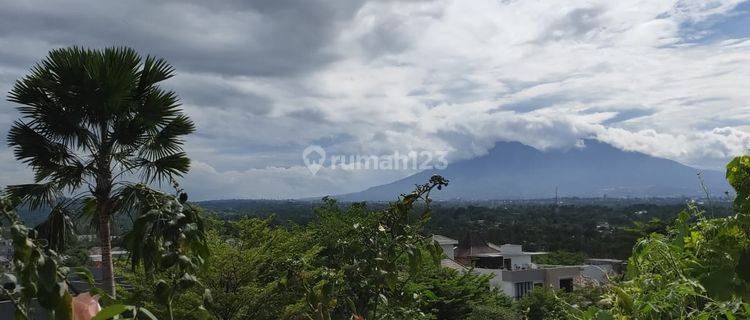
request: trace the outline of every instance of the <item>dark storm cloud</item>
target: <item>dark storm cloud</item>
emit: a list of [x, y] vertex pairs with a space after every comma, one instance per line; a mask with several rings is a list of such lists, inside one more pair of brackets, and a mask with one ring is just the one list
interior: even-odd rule
[[187, 81], [179, 81], [171, 87], [178, 93], [184, 93], [182, 100], [185, 104], [211, 108], [230, 109], [234, 109], [238, 112], [249, 113], [256, 115], [267, 115], [273, 108], [273, 102], [270, 98], [251, 92], [243, 91], [230, 85], [230, 83], [200, 78], [191, 78]]
[[42, 42], [36, 56], [23, 57], [4, 52], [0, 57], [4, 62], [29, 64], [46, 50], [44, 43], [54, 47], [75, 44], [87, 46], [127, 45], [135, 47], [142, 52], [165, 57], [180, 69], [188, 71], [217, 73], [229, 75], [268, 76], [286, 76], [308, 72], [336, 60], [341, 55], [327, 46], [336, 36], [342, 24], [352, 18], [362, 4], [361, 0], [339, 3], [322, 0], [318, 1], [295, 1], [293, 6], [287, 1], [268, 1], [194, 2], [187, 4], [180, 2], [107, 3], [63, 2], [44, 3], [32, 1], [21, 3], [6, 3], [0, 11], [0, 38], [32, 39]]

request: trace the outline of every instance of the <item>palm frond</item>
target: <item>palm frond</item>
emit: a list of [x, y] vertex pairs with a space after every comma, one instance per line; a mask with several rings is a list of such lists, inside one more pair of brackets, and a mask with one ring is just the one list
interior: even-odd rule
[[19, 81], [12, 90], [9, 96], [10, 101], [25, 104], [18, 109], [24, 117], [34, 124], [40, 134], [48, 138], [69, 146], [79, 146], [90, 143], [91, 135], [90, 131], [82, 124], [84, 120], [84, 116], [80, 109], [67, 106], [59, 102], [60, 98], [56, 97], [51, 97], [48, 92], [53, 89], [41, 87], [48, 84], [39, 84], [38, 79], [26, 79]]
[[143, 184], [136, 184], [128, 183], [114, 191], [114, 211], [123, 212], [129, 214], [132, 218], [132, 213], [137, 212], [141, 204], [146, 202], [146, 197], [151, 194], [159, 192]]
[[132, 151], [132, 150], [146, 142], [146, 131], [141, 118], [124, 118], [119, 120], [113, 125], [112, 134], [112, 138], [115, 145]]
[[179, 100], [175, 92], [166, 90], [156, 87], [152, 87], [143, 93], [137, 113], [142, 118], [142, 122], [145, 128], [154, 130], [159, 126], [164, 126], [180, 114], [180, 105]]
[[15, 121], [11, 128], [7, 139], [10, 146], [14, 148], [14, 154], [16, 158], [36, 169], [44, 167], [63, 165], [76, 161], [76, 155], [64, 144], [52, 141], [36, 130], [28, 124], [19, 121]]
[[159, 131], [151, 137], [147, 143], [143, 145], [143, 147], [140, 152], [141, 156], [151, 159], [161, 157], [179, 152], [183, 143], [182, 136], [189, 134], [195, 131], [195, 125], [186, 115], [179, 115], [172, 120]]
[[50, 180], [55, 182], [59, 188], [64, 189], [66, 188], [71, 191], [81, 187], [85, 182], [85, 175], [90, 168], [79, 162], [75, 162], [71, 164], [55, 167], [53, 171], [48, 176]]
[[74, 205], [74, 201], [65, 201], [59, 203], [53, 207], [47, 219], [34, 228], [38, 233], [40, 238], [46, 240], [50, 248], [57, 251], [61, 251], [68, 246], [68, 240], [76, 234], [75, 227], [72, 218], [72, 212], [69, 206]]
[[60, 189], [55, 183], [50, 182], [50, 183], [12, 185], [6, 187], [6, 191], [9, 195], [18, 199], [23, 203], [27, 204], [32, 209], [37, 209], [45, 205], [52, 206], [56, 200], [62, 196]]
[[[86, 128], [85, 123], [91, 123], [92, 119], [91, 114], [87, 113], [88, 106], [96, 105], [99, 87], [90, 74], [91, 66], [95, 59], [96, 52], [78, 47], [58, 49], [51, 51], [46, 59], [36, 66], [35, 71], [30, 76], [38, 89], [43, 90], [61, 111], [65, 112], [70, 121], [74, 119], [82, 119], [78, 125], [82, 128]], [[90, 142], [88, 133], [85, 138], [78, 141], [81, 143]], [[18, 103], [27, 104], [22, 102]]]
[[190, 160], [183, 151], [175, 154], [165, 156], [152, 161], [144, 158], [140, 158], [136, 161], [137, 165], [141, 170], [144, 181], [151, 182], [158, 180], [160, 181], [175, 176], [181, 176], [189, 170]]
[[81, 205], [78, 216], [78, 220], [84, 222], [82, 223], [88, 222], [89, 227], [93, 230], [99, 231], [99, 220], [97, 214], [97, 205], [96, 198], [92, 197], [84, 197], [80, 199], [82, 205]]
[[137, 86], [141, 61], [140, 55], [133, 49], [125, 47], [116, 47], [114, 48], [107, 48], [101, 56], [105, 72], [97, 81], [105, 87], [103, 89], [107, 91], [105, 109], [116, 117], [125, 114], [131, 114], [133, 103], [137, 102], [135, 98], [132, 94]]
[[159, 82], [166, 80], [174, 76], [176, 70], [163, 59], [158, 59], [151, 56], [147, 56], [144, 62], [140, 75], [138, 89], [138, 93], [142, 95], [147, 90]]

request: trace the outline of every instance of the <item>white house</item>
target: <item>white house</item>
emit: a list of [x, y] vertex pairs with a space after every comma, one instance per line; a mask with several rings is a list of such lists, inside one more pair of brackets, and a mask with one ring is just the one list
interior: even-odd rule
[[476, 273], [494, 275], [489, 284], [502, 290], [506, 295], [518, 299], [522, 297], [536, 286], [544, 286], [569, 291], [573, 290], [573, 280], [580, 276], [584, 266], [542, 266], [534, 264], [531, 260], [531, 256], [547, 254], [543, 252], [524, 252], [521, 245], [511, 244], [497, 245], [485, 242], [476, 236], [469, 236], [461, 241], [457, 241], [444, 236], [437, 235], [432, 237], [442, 247], [446, 258], [441, 265], [459, 270], [470, 270]]

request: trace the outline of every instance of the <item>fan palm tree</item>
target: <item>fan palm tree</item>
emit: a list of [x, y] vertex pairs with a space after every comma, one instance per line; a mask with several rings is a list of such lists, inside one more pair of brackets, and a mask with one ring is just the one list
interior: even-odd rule
[[31, 184], [9, 186], [7, 191], [32, 207], [53, 206], [63, 197], [80, 199], [93, 213], [95, 223], [98, 227], [103, 267], [103, 289], [114, 297], [115, 291], [111, 249], [111, 223], [113, 215], [127, 211], [127, 200], [132, 197], [133, 184], [126, 179], [142, 179], [142, 183], [157, 183], [188, 172], [190, 161], [182, 150], [183, 136], [195, 131], [194, 123], [182, 113], [176, 92], [160, 88], [159, 83], [174, 76], [174, 69], [164, 60], [148, 56], [144, 59], [133, 49], [120, 47], [95, 50], [72, 47], [54, 50], [31, 70], [30, 74], [16, 82], [8, 97], [9, 101], [20, 104], [18, 110], [23, 116], [13, 124], [8, 135], [8, 143], [14, 149], [15, 157], [33, 168], [35, 182]]

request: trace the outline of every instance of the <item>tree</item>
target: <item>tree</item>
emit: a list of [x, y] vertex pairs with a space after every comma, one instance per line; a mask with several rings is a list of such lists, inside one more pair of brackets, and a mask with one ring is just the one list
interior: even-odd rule
[[734, 205], [736, 215], [719, 218], [708, 218], [694, 203], [690, 203], [687, 210], [681, 212], [675, 222], [664, 234], [654, 233], [638, 241], [628, 262], [626, 280], [612, 285], [604, 300], [607, 309], [592, 307], [585, 311], [572, 310], [571, 315], [577, 319], [627, 318], [650, 319], [750, 319], [750, 208], [748, 200], [750, 196], [750, 157], [742, 156], [735, 159], [727, 165], [727, 179], [737, 193]]
[[483, 275], [465, 271], [459, 271], [439, 265], [425, 264], [418, 273], [411, 278], [406, 286], [405, 294], [418, 297], [419, 308], [425, 313], [434, 315], [438, 319], [510, 320], [520, 318], [512, 308], [512, 299], [490, 285], [491, 275]]
[[550, 252], [546, 255], [536, 256], [533, 257], [534, 263], [546, 265], [579, 265], [584, 263], [585, 259], [585, 255], [580, 252], [572, 252], [560, 250]]
[[416, 319], [426, 317], [421, 311], [414, 295], [405, 293], [410, 280], [426, 265], [439, 263], [442, 252], [431, 237], [422, 233], [423, 226], [429, 221], [431, 215], [429, 194], [434, 189], [441, 189], [449, 182], [440, 176], [434, 175], [427, 184], [417, 186], [413, 192], [401, 196], [384, 210], [369, 212], [364, 203], [351, 204], [345, 211], [333, 199], [325, 198], [323, 206], [317, 209], [315, 221], [308, 226], [314, 242], [322, 249], [313, 260], [313, 264], [320, 267], [313, 278], [310, 272], [298, 271], [287, 278], [288, 282], [301, 284], [306, 291], [307, 316], [317, 319], [360, 317], [367, 319]]
[[[167, 308], [166, 317], [171, 320], [175, 319], [173, 303], [177, 297], [195, 288], [203, 287], [196, 275], [210, 254], [205, 234], [204, 222], [200, 210], [187, 203], [187, 195], [180, 189], [176, 190], [178, 195], [174, 196], [152, 190], [143, 185], [138, 185], [134, 190], [134, 207], [140, 215], [135, 221], [132, 229], [125, 236], [125, 241], [131, 257], [131, 267], [134, 272], [142, 265], [145, 278], [154, 284], [154, 300]], [[212, 300], [208, 289], [204, 288], [204, 303], [208, 303]], [[203, 311], [203, 303], [198, 307]]]
[[542, 320], [567, 319], [567, 315], [566, 306], [562, 300], [557, 297], [554, 289], [542, 287], [535, 288], [523, 297], [518, 304], [518, 308], [527, 320]]
[[30, 74], [16, 82], [9, 94], [9, 101], [21, 104], [18, 109], [22, 117], [13, 124], [8, 135], [8, 143], [14, 150], [16, 158], [30, 166], [34, 173], [34, 183], [7, 187], [9, 193], [22, 199], [32, 207], [39, 207], [46, 204], [59, 208], [62, 195], [70, 195], [87, 203], [98, 226], [103, 266], [103, 289], [114, 297], [115, 291], [111, 249], [111, 222], [114, 214], [128, 210], [128, 191], [131, 186], [125, 179], [137, 175], [146, 183], [158, 182], [188, 172], [189, 160], [182, 150], [183, 136], [194, 131], [194, 123], [181, 112], [177, 95], [172, 91], [161, 89], [159, 83], [174, 76], [174, 69], [164, 60], [148, 56], [144, 59], [131, 48], [110, 48], [95, 50], [73, 47], [54, 50], [31, 70]]

